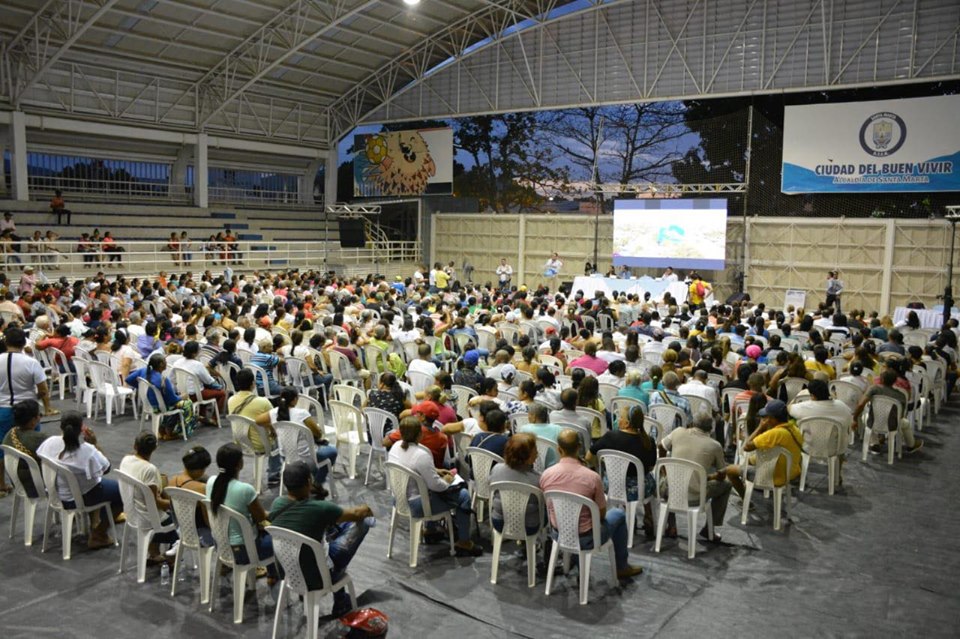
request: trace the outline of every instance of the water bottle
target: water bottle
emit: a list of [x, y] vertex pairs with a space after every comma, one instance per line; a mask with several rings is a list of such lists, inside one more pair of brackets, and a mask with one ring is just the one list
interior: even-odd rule
[[161, 578], [161, 586], [169, 586], [170, 582], [170, 569], [168, 564], [165, 561], [161, 566], [160, 576]]
[[369, 528], [374, 528], [377, 522], [376, 518], [372, 516], [371, 516], [364, 518], [363, 523]]

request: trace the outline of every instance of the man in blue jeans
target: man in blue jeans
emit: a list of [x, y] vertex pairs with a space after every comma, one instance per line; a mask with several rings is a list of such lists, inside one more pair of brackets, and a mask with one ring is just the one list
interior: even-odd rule
[[[564, 429], [559, 435], [557, 441], [560, 454], [560, 460], [542, 473], [540, 480], [540, 487], [542, 491], [556, 490], [570, 492], [593, 500], [599, 508], [601, 523], [601, 543], [612, 540], [616, 559], [618, 579], [625, 579], [641, 574], [643, 569], [638, 566], [631, 566], [628, 562], [627, 533], [625, 511], [619, 508], [607, 510], [606, 501], [600, 476], [583, 464], [579, 457], [580, 449], [580, 439], [578, 433], [572, 429]], [[586, 508], [581, 508], [579, 527], [581, 549], [591, 549], [593, 540], [592, 521], [590, 513]], [[547, 504], [549, 517], [552, 526], [556, 528], [557, 522], [552, 503], [548, 500]]]
[[[366, 505], [344, 508], [326, 500], [326, 494], [322, 487], [314, 484], [309, 466], [302, 462], [295, 462], [285, 467], [282, 480], [288, 494], [278, 497], [273, 503], [269, 517], [272, 525], [295, 531], [327, 544], [328, 548], [327, 564], [330, 568], [330, 577], [334, 583], [343, 577], [349, 564], [374, 521], [371, 509]], [[299, 558], [300, 566], [309, 590], [321, 589], [324, 585], [316, 560], [311, 550], [303, 547]], [[353, 609], [346, 589], [342, 588], [334, 593], [333, 616], [341, 616]]]

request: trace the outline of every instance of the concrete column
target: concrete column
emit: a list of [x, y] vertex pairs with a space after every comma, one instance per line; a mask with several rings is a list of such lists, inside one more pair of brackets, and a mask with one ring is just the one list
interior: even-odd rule
[[204, 133], [197, 134], [197, 140], [194, 151], [194, 203], [197, 207], [204, 208], [209, 208], [208, 173], [208, 136]]
[[169, 191], [171, 195], [178, 196], [183, 196], [185, 192], [185, 186], [187, 174], [187, 170], [192, 154], [192, 150], [189, 145], [184, 145], [180, 147], [175, 160], [171, 167]]
[[337, 187], [338, 161], [338, 154], [335, 144], [326, 158], [325, 173], [324, 205], [332, 205], [338, 201]]
[[[881, 298], [879, 311], [881, 315], [892, 315], [891, 300], [892, 280], [896, 233], [896, 222], [893, 218], [885, 221], [885, 242], [883, 268], [881, 283]], [[844, 307], [848, 309], [852, 307], [849, 303], [844, 302]], [[838, 266], [841, 268], [841, 275], [840, 279], [843, 279], [842, 266]]]
[[12, 196], [14, 200], [29, 201], [26, 135], [26, 122], [25, 113], [15, 110], [11, 115], [9, 134], [9, 139], [11, 147], [11, 174]]
[[[522, 214], [518, 214], [518, 230], [519, 236], [517, 261], [513, 263], [516, 265], [516, 282], [520, 285], [526, 284], [526, 216]], [[495, 263], [499, 266], [499, 258]]]
[[309, 163], [303, 175], [300, 180], [299, 187], [300, 187], [299, 200], [300, 204], [312, 205], [316, 203], [316, 199], [314, 195], [314, 189], [317, 173], [324, 164], [325, 160], [321, 159], [317, 159]]
[[7, 191], [5, 175], [5, 152], [7, 148], [7, 136], [6, 131], [0, 131], [0, 196], [6, 197]]

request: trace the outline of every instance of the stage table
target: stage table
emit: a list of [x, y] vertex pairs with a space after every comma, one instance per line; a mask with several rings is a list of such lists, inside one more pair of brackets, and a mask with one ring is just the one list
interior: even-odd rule
[[[938, 329], [942, 326], [943, 320], [943, 312], [930, 309], [912, 309], [905, 307], [896, 307], [894, 312], [893, 319], [894, 323], [904, 321], [911, 310], [915, 311], [920, 321], [921, 327], [928, 328]], [[954, 310], [950, 315], [955, 319], [960, 320], [960, 310]]]

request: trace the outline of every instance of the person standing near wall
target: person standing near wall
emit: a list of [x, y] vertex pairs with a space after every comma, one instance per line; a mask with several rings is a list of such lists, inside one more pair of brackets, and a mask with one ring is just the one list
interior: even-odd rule
[[841, 296], [843, 289], [843, 282], [839, 279], [837, 271], [829, 271], [826, 283], [826, 298], [825, 303], [827, 307], [832, 307], [836, 313], [841, 313]]

